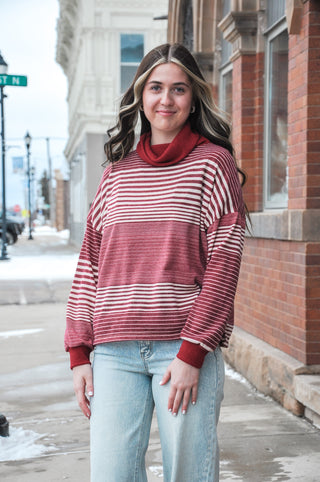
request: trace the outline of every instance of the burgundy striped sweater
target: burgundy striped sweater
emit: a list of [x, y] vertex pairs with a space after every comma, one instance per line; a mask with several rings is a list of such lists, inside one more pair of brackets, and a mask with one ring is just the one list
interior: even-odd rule
[[139, 157], [137, 151], [131, 152], [125, 159], [107, 167], [88, 215], [85, 235], [67, 307], [67, 327], [65, 337], [65, 346], [71, 357], [71, 367], [88, 362], [90, 352], [96, 344], [125, 340], [183, 340], [178, 357], [195, 366], [201, 366], [205, 354], [220, 345], [226, 347], [233, 328], [233, 307], [240, 265], [245, 225], [245, 214], [240, 185], [234, 160], [227, 150], [209, 142], [198, 146], [179, 163], [168, 166], [152, 166]]

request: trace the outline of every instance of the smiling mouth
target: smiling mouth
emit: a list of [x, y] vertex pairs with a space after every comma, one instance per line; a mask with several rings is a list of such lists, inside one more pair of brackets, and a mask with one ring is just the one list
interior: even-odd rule
[[171, 115], [175, 113], [175, 111], [162, 110], [158, 110], [157, 113], [163, 115]]

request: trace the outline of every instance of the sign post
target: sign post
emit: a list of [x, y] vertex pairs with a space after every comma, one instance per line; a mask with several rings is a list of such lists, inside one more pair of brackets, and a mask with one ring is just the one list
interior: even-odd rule
[[[8, 260], [7, 249], [6, 251], [7, 239], [6, 205], [5, 166], [5, 155], [6, 151], [5, 140], [5, 133], [4, 110], [4, 98], [6, 97], [4, 93], [4, 86], [18, 86], [23, 87], [27, 86], [27, 77], [18, 75], [8, 75], [4, 73], [0, 75], [0, 89], [1, 97], [0, 101], [1, 109], [1, 127], [2, 149], [2, 246], [0, 260]], [[7, 69], [7, 65], [0, 54], [1, 59], [1, 66]]]

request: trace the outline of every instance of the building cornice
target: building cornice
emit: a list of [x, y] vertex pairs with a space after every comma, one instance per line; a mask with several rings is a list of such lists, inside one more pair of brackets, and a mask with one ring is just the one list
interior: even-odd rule
[[232, 11], [219, 22], [218, 26], [223, 33], [224, 38], [232, 44], [233, 51], [230, 60], [233, 61], [241, 55], [251, 54], [255, 54], [257, 49], [256, 42], [258, 26], [258, 11]]
[[77, 20], [77, 14], [79, 6], [79, 0], [60, 0], [60, 13], [59, 18], [57, 22], [57, 39], [56, 56], [56, 60], [61, 66], [66, 75], [67, 75], [69, 61], [71, 52], [73, 45], [74, 39]]

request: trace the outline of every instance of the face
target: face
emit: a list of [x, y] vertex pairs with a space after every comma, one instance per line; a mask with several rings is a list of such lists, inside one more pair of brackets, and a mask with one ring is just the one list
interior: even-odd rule
[[188, 119], [192, 105], [192, 89], [190, 81], [186, 73], [177, 65], [173, 63], [166, 63], [155, 67], [148, 78], [144, 87], [142, 97], [143, 111], [151, 126], [151, 144], [170, 143], [182, 128]]

